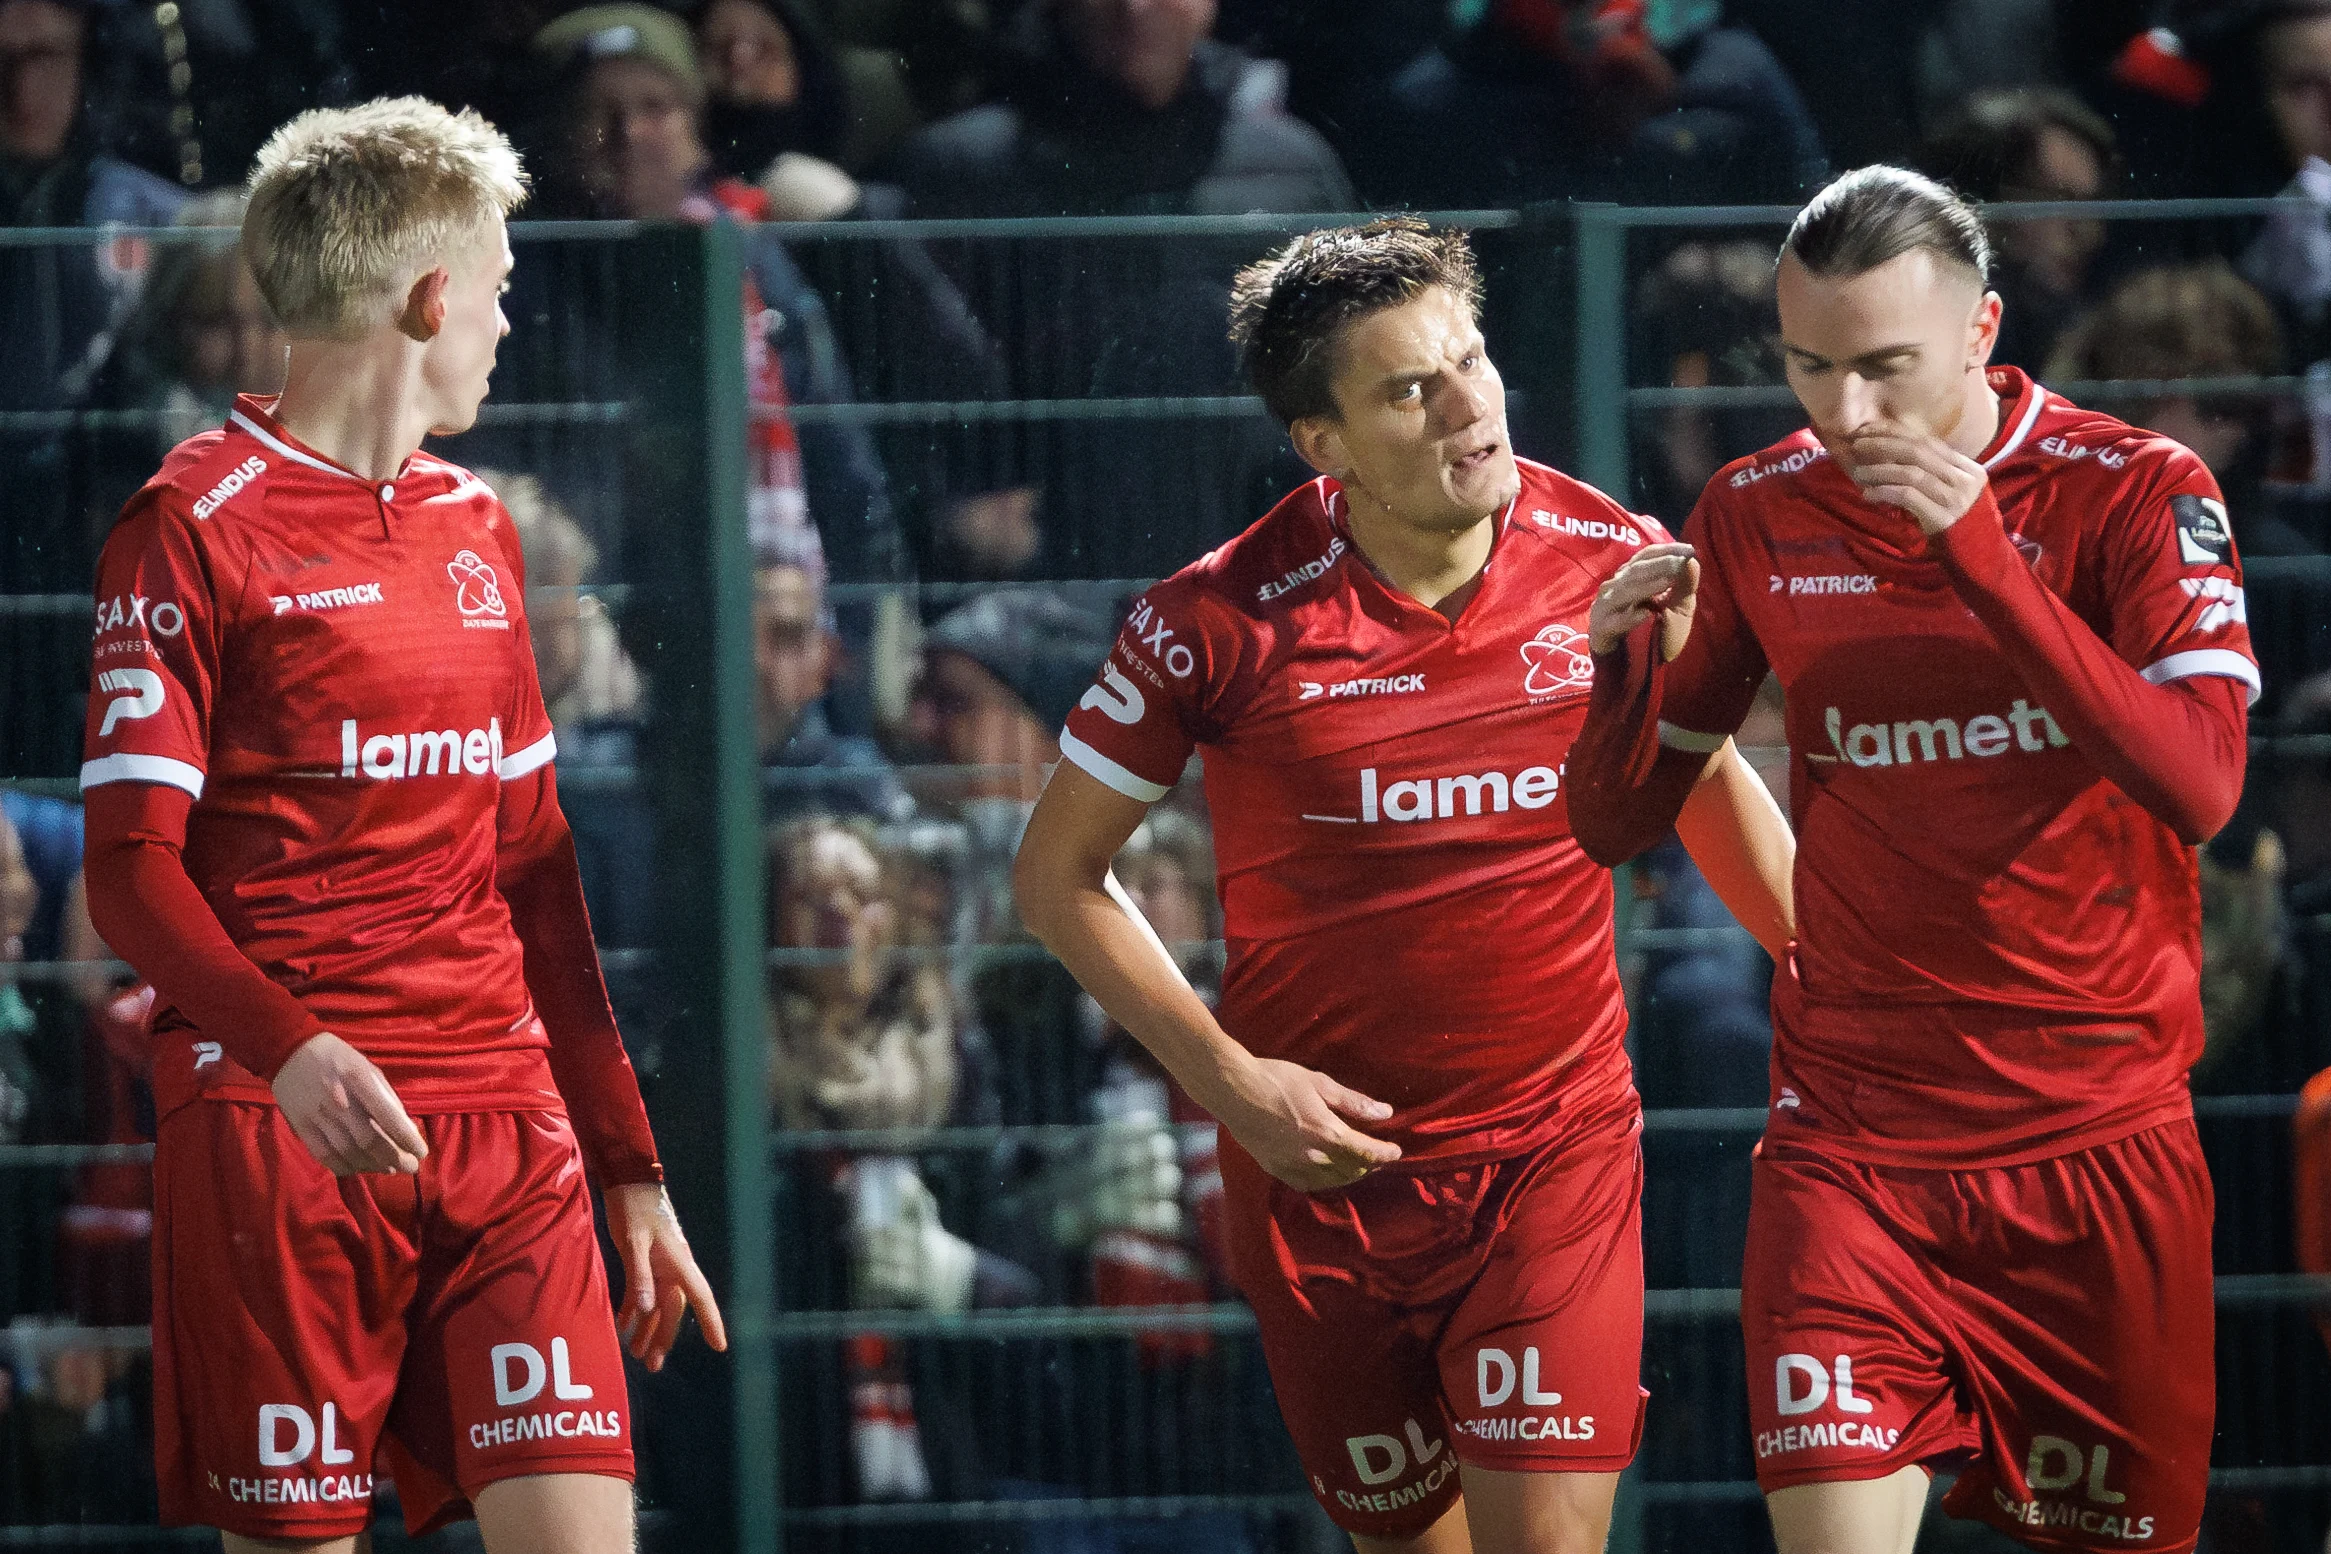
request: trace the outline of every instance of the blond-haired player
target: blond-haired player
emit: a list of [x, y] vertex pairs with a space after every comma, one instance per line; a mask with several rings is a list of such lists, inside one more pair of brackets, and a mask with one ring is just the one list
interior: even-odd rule
[[[292, 338], [283, 395], [239, 400], [225, 427], [182, 443], [124, 510], [101, 560], [86, 757], [87, 888], [102, 934], [156, 986], [156, 1456], [165, 1521], [221, 1527], [227, 1547], [352, 1550], [370, 1526], [375, 1462], [387, 1468], [416, 1531], [475, 1514], [490, 1554], [615, 1554], [633, 1547], [631, 1425], [617, 1324], [654, 1369], [693, 1301], [713, 1346], [726, 1346], [717, 1310], [666, 1199], [647, 1119], [604, 992], [551, 762], [555, 749], [530, 653], [521, 556], [506, 511], [474, 475], [419, 451], [424, 437], [472, 426], [506, 325], [498, 300], [512, 264], [504, 223], [527, 184], [508, 140], [477, 116], [409, 97], [301, 115], [260, 153], [241, 239], [265, 298]], [[596, 1180], [627, 1269], [622, 1313], [611, 1312], [585, 1181]]]

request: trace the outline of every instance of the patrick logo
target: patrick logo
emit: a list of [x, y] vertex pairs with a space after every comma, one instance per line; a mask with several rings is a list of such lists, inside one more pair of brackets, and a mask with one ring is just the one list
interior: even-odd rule
[[1534, 638], [1520, 646], [1520, 652], [1527, 666], [1524, 691], [1533, 696], [1549, 695], [1569, 688], [1589, 687], [1593, 679], [1593, 663], [1586, 635], [1558, 622], [1545, 626]]
[[494, 569], [471, 550], [462, 549], [448, 565], [447, 570], [457, 588], [457, 606], [465, 617], [489, 615], [500, 618], [506, 614], [506, 607]]

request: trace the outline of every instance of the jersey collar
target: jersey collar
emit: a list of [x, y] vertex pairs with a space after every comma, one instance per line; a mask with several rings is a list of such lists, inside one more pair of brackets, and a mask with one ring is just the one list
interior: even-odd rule
[[[373, 484], [366, 477], [298, 443], [274, 417], [280, 397], [239, 394], [228, 418], [230, 427], [248, 435], [287, 460], [362, 485]], [[409, 458], [394, 480], [402, 480], [411, 472], [412, 464]]]
[[1987, 384], [1998, 397], [2000, 424], [1991, 444], [1978, 460], [1986, 470], [1994, 469], [2027, 442], [2050, 394], [2019, 368], [1997, 367], [1987, 371]]

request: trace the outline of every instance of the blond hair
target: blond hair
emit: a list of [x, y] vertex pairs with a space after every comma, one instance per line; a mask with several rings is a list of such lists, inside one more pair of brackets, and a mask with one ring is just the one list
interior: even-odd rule
[[310, 109], [279, 128], [259, 152], [251, 178], [240, 243], [268, 306], [292, 336], [351, 339], [392, 320], [414, 280], [470, 243], [524, 201], [529, 181], [508, 138], [472, 110], [455, 113], [420, 97], [400, 97], [339, 109]]

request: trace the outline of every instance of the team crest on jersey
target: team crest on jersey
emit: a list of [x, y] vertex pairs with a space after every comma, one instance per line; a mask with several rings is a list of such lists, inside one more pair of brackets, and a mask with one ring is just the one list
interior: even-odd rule
[[457, 589], [457, 605], [464, 617], [493, 616], [506, 616], [506, 606], [494, 569], [470, 549], [462, 549], [448, 565], [447, 570]]
[[2169, 498], [2177, 532], [2180, 558], [2184, 564], [2198, 566], [2225, 565], [2230, 561], [2232, 540], [2224, 504], [2214, 499], [2181, 493]]
[[1527, 666], [1524, 689], [1531, 696], [1551, 695], [1566, 689], [1591, 686], [1593, 675], [1593, 663], [1586, 635], [1560, 622], [1547, 624], [1533, 639], [1521, 645], [1520, 652]]

